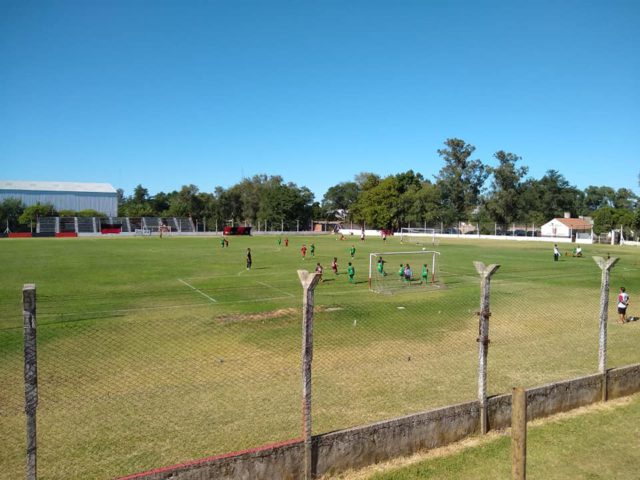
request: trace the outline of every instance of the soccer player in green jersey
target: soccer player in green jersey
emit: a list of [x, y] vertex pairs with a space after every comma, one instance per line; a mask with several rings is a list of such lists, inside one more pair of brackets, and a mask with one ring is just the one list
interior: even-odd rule
[[377, 262], [377, 270], [380, 275], [385, 276], [386, 274], [384, 271], [384, 265], [385, 261], [380, 257]]
[[422, 280], [425, 284], [428, 283], [428, 277], [429, 271], [427, 265], [428, 264], [423, 264], [421, 275]]
[[220, 244], [223, 249], [225, 246], [225, 241], [224, 237], [221, 237]]
[[354, 283], [355, 269], [352, 264], [353, 263], [349, 262], [347, 270], [348, 275], [349, 279], [349, 283]]
[[400, 264], [400, 267], [398, 271], [398, 276], [401, 281], [405, 279], [404, 278], [405, 266], [402, 264]]
[[350, 249], [350, 254], [351, 258], [354, 258], [356, 251], [356, 249], [354, 245], [352, 245]]
[[312, 243], [310, 245], [310, 253], [313, 258], [315, 255], [315, 245], [316, 244]]

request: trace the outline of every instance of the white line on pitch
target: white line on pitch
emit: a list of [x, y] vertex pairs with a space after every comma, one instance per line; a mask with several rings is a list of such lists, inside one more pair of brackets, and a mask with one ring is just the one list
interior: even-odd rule
[[294, 295], [290, 293], [272, 286], [266, 283], [262, 282], [255, 282], [261, 285], [265, 286], [279, 292], [284, 294], [290, 297], [294, 297]]
[[181, 279], [178, 278], [178, 281], [189, 287], [194, 290], [198, 293], [210, 300], [211, 302], [216, 303], [218, 302], [213, 298], [209, 296], [200, 290]]

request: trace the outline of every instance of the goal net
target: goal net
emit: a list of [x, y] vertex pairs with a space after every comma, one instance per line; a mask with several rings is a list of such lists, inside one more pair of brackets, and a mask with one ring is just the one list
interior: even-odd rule
[[402, 227], [400, 233], [400, 239], [401, 243], [412, 243], [420, 245], [425, 244], [436, 244], [436, 238], [435, 236], [436, 230], [432, 228], [406, 228]]
[[420, 251], [400, 252], [385, 252], [371, 253], [369, 261], [369, 289], [374, 292], [391, 294], [398, 291], [406, 291], [406, 289], [419, 290], [423, 291], [441, 288], [439, 265], [440, 252], [424, 249]]

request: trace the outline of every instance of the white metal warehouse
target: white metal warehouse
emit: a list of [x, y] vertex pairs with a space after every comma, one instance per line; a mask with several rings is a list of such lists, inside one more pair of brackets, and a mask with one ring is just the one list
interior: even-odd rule
[[53, 205], [58, 210], [71, 210], [78, 211], [90, 209], [95, 210], [109, 216], [117, 216], [117, 192], [110, 184], [104, 183], [52, 182], [28, 181], [8, 181], [0, 180], [0, 203], [8, 198], [16, 198], [20, 200], [27, 206], [39, 203], [43, 204], [48, 203]]

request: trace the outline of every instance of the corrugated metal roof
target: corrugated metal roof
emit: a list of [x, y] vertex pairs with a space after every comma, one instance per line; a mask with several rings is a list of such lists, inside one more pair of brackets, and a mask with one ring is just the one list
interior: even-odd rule
[[91, 183], [69, 182], [53, 182], [31, 181], [10, 181], [0, 180], [0, 190], [40, 191], [55, 192], [73, 192], [96, 193], [117, 193], [113, 186], [107, 183]]

